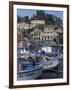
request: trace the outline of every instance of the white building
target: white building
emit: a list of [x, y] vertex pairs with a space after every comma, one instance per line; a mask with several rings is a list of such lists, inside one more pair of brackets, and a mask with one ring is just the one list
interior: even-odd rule
[[41, 41], [47, 41], [56, 42], [58, 38], [57, 39], [58, 35], [55, 29], [54, 30], [55, 26], [53, 25], [48, 25], [43, 27], [45, 28], [43, 30], [41, 29], [36, 28], [31, 32], [32, 38], [32, 40]]

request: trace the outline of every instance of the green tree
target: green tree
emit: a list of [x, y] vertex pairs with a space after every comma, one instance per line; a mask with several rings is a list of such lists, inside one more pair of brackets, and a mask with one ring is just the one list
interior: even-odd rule
[[30, 23], [29, 17], [28, 16], [24, 16], [23, 19], [24, 22], [29, 23]]
[[17, 18], [17, 20], [18, 24], [19, 22], [23, 22], [23, 17], [22, 17], [18, 15]]
[[37, 10], [36, 13], [37, 18], [42, 20], [46, 18], [45, 17], [46, 15], [44, 10]]

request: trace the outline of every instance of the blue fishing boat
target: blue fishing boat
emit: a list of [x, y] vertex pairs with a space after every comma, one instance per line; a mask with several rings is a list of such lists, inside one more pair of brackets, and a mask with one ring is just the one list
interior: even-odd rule
[[25, 70], [21, 70], [17, 72], [17, 79], [20, 80], [32, 80], [38, 78], [42, 73], [42, 66], [40, 65], [37, 66], [37, 65], [34, 67], [27, 67], [29, 68], [25, 67]]
[[28, 57], [27, 60], [24, 60], [24, 58], [19, 58], [17, 64], [18, 68], [17, 66], [17, 80], [32, 80], [38, 78], [42, 73], [42, 63], [37, 64], [33, 59], [32, 61], [32, 57]]

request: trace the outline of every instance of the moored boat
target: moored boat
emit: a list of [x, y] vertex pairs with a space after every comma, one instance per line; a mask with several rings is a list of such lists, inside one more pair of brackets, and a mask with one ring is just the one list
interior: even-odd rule
[[57, 59], [52, 59], [54, 60], [49, 60], [45, 62], [43, 62], [43, 70], [49, 70], [54, 68], [58, 66], [59, 62], [59, 60]]
[[42, 73], [42, 63], [37, 64], [33, 59], [32, 57], [28, 57], [26, 60], [23, 58], [18, 58], [17, 67], [17, 80], [32, 80], [38, 78]]
[[21, 70], [17, 72], [17, 79], [20, 80], [32, 80], [38, 78], [42, 73], [42, 66], [40, 65], [35, 65], [37, 66], [26, 68], [25, 70]]

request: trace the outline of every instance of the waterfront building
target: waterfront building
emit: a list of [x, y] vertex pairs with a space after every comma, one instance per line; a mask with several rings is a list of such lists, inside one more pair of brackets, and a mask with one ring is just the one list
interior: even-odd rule
[[[31, 32], [32, 38], [32, 40], [39, 41], [44, 41], [55, 42], [55, 44], [57, 40], [58, 42], [58, 33], [57, 32], [58, 30], [55, 30], [55, 26], [53, 25], [44, 25], [43, 28], [39, 28], [37, 27]], [[61, 30], [59, 28], [60, 32]]]

